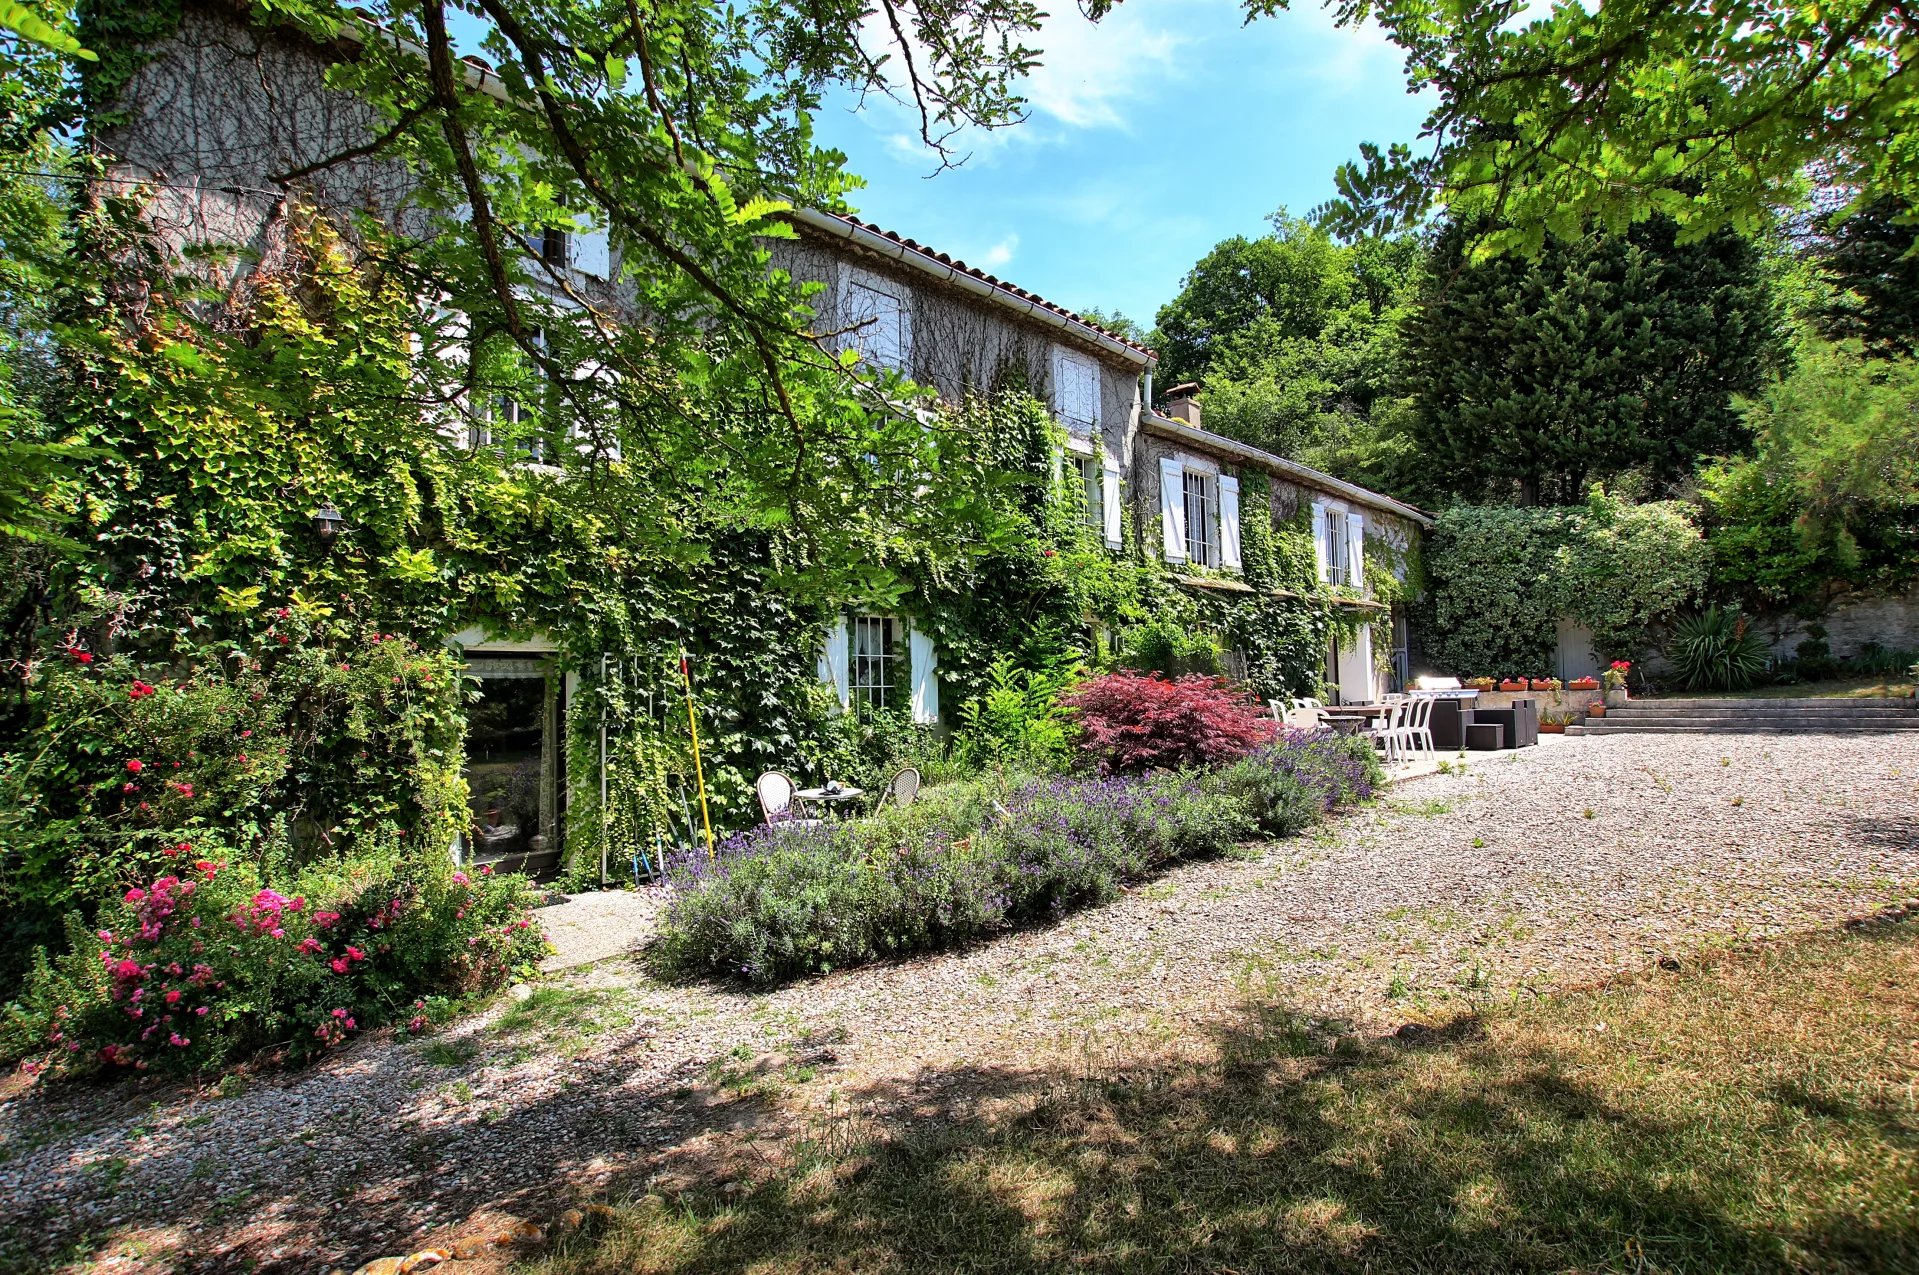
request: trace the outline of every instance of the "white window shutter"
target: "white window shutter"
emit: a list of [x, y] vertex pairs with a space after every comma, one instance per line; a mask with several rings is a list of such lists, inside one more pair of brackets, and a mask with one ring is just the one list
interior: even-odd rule
[[431, 330], [418, 349], [430, 359], [428, 366], [436, 367], [441, 374], [436, 390], [443, 401], [433, 409], [441, 414], [438, 428], [441, 434], [461, 448], [471, 445], [471, 424], [463, 391], [465, 365], [470, 363], [469, 330], [465, 314], [447, 307], [445, 294], [439, 294], [432, 307], [430, 321]]
[[907, 373], [910, 363], [911, 341], [911, 316], [905, 288], [871, 277], [861, 278], [856, 275], [847, 278], [842, 294], [842, 324], [848, 328], [846, 340], [870, 366]]
[[1239, 483], [1236, 477], [1222, 474], [1218, 479], [1221, 565], [1226, 569], [1237, 571], [1242, 569]]
[[1312, 506], [1313, 533], [1318, 581], [1325, 583], [1330, 581], [1330, 555], [1328, 521], [1328, 510], [1324, 502], [1314, 502]]
[[916, 628], [909, 634], [912, 720], [915, 724], [928, 725], [937, 723], [939, 719], [939, 696], [937, 674], [937, 648], [931, 636]]
[[1357, 590], [1364, 589], [1364, 519], [1361, 513], [1347, 513], [1346, 518], [1347, 523], [1348, 585]]
[[818, 675], [820, 682], [833, 686], [840, 706], [845, 709], [850, 703], [849, 652], [849, 635], [846, 617], [842, 614], [836, 617], [824, 636], [822, 650], [818, 665]]
[[1097, 362], [1079, 352], [1055, 346], [1053, 359], [1054, 407], [1056, 416], [1076, 435], [1097, 437], [1099, 433], [1100, 372]]
[[1106, 547], [1110, 549], [1122, 548], [1122, 535], [1120, 501], [1120, 469], [1115, 461], [1108, 459], [1102, 463], [1102, 492], [1103, 530]]
[[1373, 702], [1376, 698], [1376, 673], [1374, 665], [1371, 624], [1359, 625], [1355, 634], [1354, 649], [1351, 659], [1349, 676], [1357, 684], [1349, 689], [1342, 681], [1342, 696], [1348, 703]]
[[608, 230], [599, 226], [588, 226], [588, 228], [570, 233], [570, 267], [583, 273], [601, 279], [609, 279], [611, 275], [611, 250]]
[[1164, 557], [1169, 562], [1183, 562], [1187, 561], [1184, 486], [1184, 466], [1180, 461], [1162, 457], [1159, 462], [1160, 478], [1160, 499], [1163, 529]]

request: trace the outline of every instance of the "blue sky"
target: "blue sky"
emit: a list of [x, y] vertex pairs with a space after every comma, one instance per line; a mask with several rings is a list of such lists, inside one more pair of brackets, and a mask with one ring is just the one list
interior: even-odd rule
[[[1332, 195], [1332, 173], [1362, 142], [1414, 141], [1428, 107], [1406, 93], [1401, 55], [1375, 28], [1341, 29], [1313, 2], [1245, 26], [1237, 0], [1124, 0], [1099, 25], [1086, 21], [1074, 0], [1055, 0], [1058, 11], [1028, 43], [1043, 49], [1042, 63], [1024, 87], [1030, 115], [1022, 124], [970, 139], [970, 159], [936, 175], [936, 158], [917, 141], [916, 116], [901, 104], [870, 95], [861, 109], [829, 104], [817, 120], [818, 142], [845, 151], [850, 169], [869, 183], [850, 199], [863, 218], [968, 261], [1071, 309], [1119, 310], [1147, 327], [1197, 258], [1223, 237], [1263, 233], [1266, 217], [1281, 206], [1302, 215]], [[451, 14], [456, 44], [476, 47], [481, 24], [458, 12]]]
[[1237, 4], [1215, 0], [1126, 0], [1097, 27], [1066, 0], [1034, 39], [1045, 62], [1025, 88], [1031, 111], [1025, 123], [974, 140], [969, 161], [929, 178], [936, 165], [915, 134], [915, 118], [898, 104], [870, 98], [859, 112], [829, 105], [817, 122], [819, 141], [847, 152], [850, 169], [869, 183], [850, 198], [863, 218], [959, 257], [1070, 308], [1118, 309], [1146, 326], [1199, 256], [1225, 236], [1262, 233], [1266, 217], [1281, 205], [1300, 215], [1331, 196], [1334, 167], [1355, 155], [1359, 141], [1414, 141], [1428, 105], [1406, 93], [1401, 56], [1375, 29], [1343, 30], [1311, 3], [1245, 27]]

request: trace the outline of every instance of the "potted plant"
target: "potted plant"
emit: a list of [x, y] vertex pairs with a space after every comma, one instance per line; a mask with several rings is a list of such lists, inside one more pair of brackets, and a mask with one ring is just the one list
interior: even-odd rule
[[1606, 714], [1607, 706], [1603, 700], [1594, 700], [1587, 705], [1586, 713], [1589, 718], [1603, 718]]
[[1571, 680], [1566, 683], [1566, 689], [1577, 691], [1590, 691], [1599, 689], [1600, 685], [1599, 681], [1595, 678], [1588, 676]]
[[1496, 689], [1498, 684], [1495, 678], [1488, 677], [1474, 677], [1466, 680], [1465, 685], [1482, 693], [1490, 692]]
[[1530, 683], [1530, 689], [1534, 691], [1553, 692], [1559, 691], [1563, 685], [1558, 678], [1546, 677], [1548, 678], [1531, 678]]
[[1506, 693], [1523, 692], [1528, 689], [1526, 679], [1507, 678], [1499, 683], [1499, 690]]
[[1626, 660], [1614, 660], [1601, 675], [1601, 681], [1604, 687], [1605, 701], [1609, 706], [1618, 706], [1626, 703], [1629, 697], [1626, 688], [1627, 678], [1631, 668], [1631, 662]]

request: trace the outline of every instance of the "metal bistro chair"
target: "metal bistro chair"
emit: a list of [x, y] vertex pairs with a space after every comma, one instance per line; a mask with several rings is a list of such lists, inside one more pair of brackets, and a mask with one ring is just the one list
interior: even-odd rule
[[894, 807], [903, 808], [913, 804], [921, 785], [920, 772], [914, 767], [909, 766], [899, 769], [882, 792], [874, 809], [875, 815], [886, 808], [890, 802]]
[[797, 787], [791, 778], [779, 771], [766, 771], [759, 776], [755, 786], [764, 821], [770, 824], [777, 821], [809, 823], [818, 823], [822, 821], [808, 816], [804, 804], [797, 797]]

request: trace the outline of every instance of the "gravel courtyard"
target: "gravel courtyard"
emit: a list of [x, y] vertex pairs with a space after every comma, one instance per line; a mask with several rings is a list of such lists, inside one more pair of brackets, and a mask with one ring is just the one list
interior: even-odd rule
[[570, 972], [428, 1041], [376, 1035], [292, 1076], [260, 1075], [197, 1092], [159, 1085], [14, 1089], [0, 1107], [0, 1266], [41, 1269], [54, 1257], [101, 1271], [216, 1269], [328, 1270], [458, 1236], [507, 1216], [537, 1217], [660, 1174], [684, 1176], [790, 1134], [815, 1136], [835, 1118], [923, 1117], [1018, 1089], [1021, 1077], [1067, 1065], [1211, 1051], [1219, 1027], [1253, 1010], [1297, 1012], [1373, 1032], [1746, 939], [1827, 926], [1919, 895], [1919, 736], [1612, 736], [1569, 740], [1398, 786], [1382, 804], [1256, 857], [1183, 865], [1111, 906], [962, 952], [847, 973], [769, 993], [659, 986], [619, 955]]

